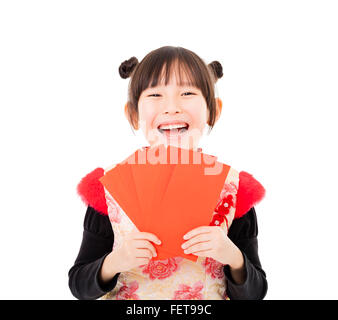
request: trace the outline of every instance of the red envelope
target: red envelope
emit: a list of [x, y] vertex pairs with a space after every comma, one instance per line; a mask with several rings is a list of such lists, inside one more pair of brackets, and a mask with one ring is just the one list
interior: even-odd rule
[[134, 163], [133, 158], [138, 151], [137, 151], [118, 164], [112, 169], [105, 173], [99, 180], [124, 211], [140, 231], [144, 230], [144, 221], [140, 212], [141, 212], [140, 201], [136, 192], [136, 187], [133, 178], [131, 174], [130, 167], [129, 163]]
[[157, 153], [161, 154], [160, 162], [151, 166], [156, 168], [157, 176], [155, 187], [153, 191], [153, 200], [151, 204], [151, 209], [148, 214], [146, 218], [146, 222], [147, 230], [151, 230], [153, 223], [152, 217], [158, 213], [160, 205], [164, 196], [173, 171], [176, 163], [170, 160], [170, 153], [168, 153], [168, 148], [163, 145], [161, 145], [152, 152], [152, 148], [147, 150], [147, 158], [149, 162], [154, 163], [153, 155]]
[[[173, 256], [181, 256], [196, 262], [198, 256], [190, 254], [184, 254], [181, 246], [184, 241], [183, 235], [189, 231], [195, 228], [203, 225], [208, 226], [212, 219], [212, 215], [219, 199], [219, 197], [230, 167], [221, 163], [217, 162], [215, 157], [204, 154], [199, 165], [192, 162], [193, 155], [197, 156], [194, 151], [189, 150], [190, 156], [187, 164], [178, 163], [174, 169], [157, 215], [153, 210], [151, 220], [153, 222], [151, 229], [152, 233], [158, 235], [162, 242], [161, 247], [157, 247], [158, 256], [154, 260], [167, 258], [169, 253]], [[219, 170], [212, 170], [213, 167]]]
[[192, 254], [186, 255], [180, 245], [184, 242], [183, 235], [194, 228], [205, 225], [209, 225], [230, 167], [217, 161], [216, 157], [191, 150], [183, 149], [172, 146], [161, 146], [136, 151], [125, 160], [106, 173], [100, 180], [107, 190], [118, 203], [139, 230], [153, 233], [160, 238], [162, 242], [159, 246], [153, 243], [157, 251], [157, 256], [153, 260], [162, 260], [170, 257], [181, 256], [196, 262], [198, 257]]
[[[140, 203], [143, 220], [143, 231], [149, 232], [148, 221], [148, 216], [153, 207], [156, 206], [155, 202], [158, 198], [158, 183], [161, 169], [161, 165], [154, 163], [150, 163], [147, 158], [147, 150], [142, 150], [138, 155], [136, 163], [130, 166], [130, 169], [132, 173], [136, 187], [136, 191], [139, 199], [141, 199]], [[142, 161], [137, 161], [140, 159]]]

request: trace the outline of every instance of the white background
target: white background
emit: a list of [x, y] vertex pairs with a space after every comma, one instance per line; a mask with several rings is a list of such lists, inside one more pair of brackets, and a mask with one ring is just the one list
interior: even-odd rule
[[196, 52], [207, 64], [216, 59], [222, 63], [224, 75], [216, 84], [223, 103], [222, 116], [210, 134], [204, 137], [201, 146], [206, 153], [213, 154], [236, 169], [250, 172], [266, 189], [266, 198], [256, 206], [259, 228], [259, 255], [270, 286], [265, 299], [337, 299], [337, 193], [337, 172], [338, 44], [337, 1], [124, 1], [68, 1], [0, 1], [0, 97], [1, 169], [0, 299], [74, 299], [68, 287], [68, 272], [76, 257], [81, 243], [83, 222], [86, 207], [77, 194], [75, 188], [82, 177], [97, 167], [105, 167], [122, 160], [138, 147], [148, 145], [140, 132], [133, 133], [123, 113], [129, 79], [121, 79], [117, 70], [121, 62], [135, 55], [140, 60], [150, 51], [165, 45], [181, 46]]

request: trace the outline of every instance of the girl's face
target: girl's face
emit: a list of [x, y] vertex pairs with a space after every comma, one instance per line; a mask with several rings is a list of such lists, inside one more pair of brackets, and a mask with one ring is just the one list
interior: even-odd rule
[[[199, 140], [203, 134], [204, 129], [207, 123], [209, 113], [207, 108], [207, 104], [202, 93], [198, 88], [186, 85], [180, 87], [178, 84], [179, 80], [176, 76], [176, 72], [173, 72], [167, 86], [164, 86], [164, 79], [158, 86], [144, 90], [141, 95], [138, 102], [139, 118], [139, 124], [147, 140], [152, 147], [161, 144], [175, 146], [188, 149], [197, 149]], [[187, 79], [185, 75], [182, 80], [186, 83]]]

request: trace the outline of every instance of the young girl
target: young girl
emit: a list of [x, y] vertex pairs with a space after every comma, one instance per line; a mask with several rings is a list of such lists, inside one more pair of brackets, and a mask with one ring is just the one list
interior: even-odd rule
[[[75, 262], [69, 272], [69, 286], [72, 293], [77, 299], [166, 299], [170, 300], [185, 299], [221, 300], [226, 299], [263, 299], [267, 291], [267, 280], [258, 255], [257, 229], [257, 220], [254, 206], [265, 196], [265, 190], [261, 184], [248, 173], [230, 168], [217, 204], [208, 226], [201, 226], [187, 232], [182, 240], [182, 251], [198, 256], [197, 262], [177, 256], [164, 260], [152, 260], [156, 255], [156, 245], [160, 244], [161, 239], [146, 230], [137, 231], [126, 214], [98, 180], [110, 169], [97, 168], [82, 178], [77, 190], [82, 199], [88, 205], [84, 221], [84, 229], [81, 247]], [[181, 47], [165, 46], [151, 52], [139, 63], [134, 56], [120, 65], [119, 72], [122, 78], [131, 77], [125, 114], [134, 129], [141, 129], [150, 145], [143, 148], [151, 148], [160, 144], [173, 145], [201, 152], [197, 145], [207, 124], [210, 131], [221, 115], [222, 101], [215, 95], [214, 86], [218, 78], [222, 77], [222, 65], [217, 61], [207, 64], [193, 52]]]

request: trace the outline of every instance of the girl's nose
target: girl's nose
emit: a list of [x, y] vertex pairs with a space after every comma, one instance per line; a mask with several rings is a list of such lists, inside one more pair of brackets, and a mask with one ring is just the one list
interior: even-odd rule
[[172, 114], [181, 113], [181, 111], [179, 110], [175, 110], [177, 111], [165, 111], [164, 114], [169, 114], [174, 113]]
[[165, 114], [170, 114], [181, 113], [182, 111], [181, 107], [179, 107], [179, 102], [175, 99], [168, 99], [168, 100], [165, 104], [163, 112]]

